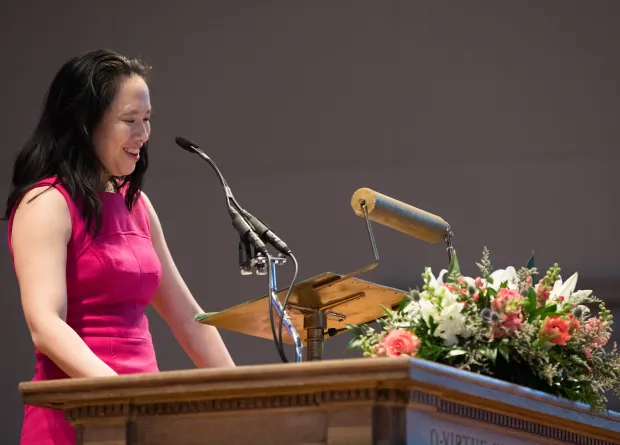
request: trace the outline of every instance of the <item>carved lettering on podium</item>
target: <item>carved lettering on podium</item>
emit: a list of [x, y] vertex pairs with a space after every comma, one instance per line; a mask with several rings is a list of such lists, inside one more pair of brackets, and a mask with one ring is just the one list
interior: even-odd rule
[[410, 411], [407, 415], [408, 435], [408, 443], [414, 444], [447, 445], [529, 445], [547, 443], [547, 441], [541, 438], [541, 442], [533, 438], [528, 438], [526, 434], [521, 435], [524, 438], [515, 437], [513, 433], [501, 433], [501, 430], [495, 430], [490, 428], [486, 431], [475, 425], [471, 426], [434, 417], [432, 414], [421, 412]]
[[432, 428], [430, 434], [430, 445], [504, 445], [502, 442], [490, 441], [485, 438], [478, 436], [472, 436], [456, 432]]

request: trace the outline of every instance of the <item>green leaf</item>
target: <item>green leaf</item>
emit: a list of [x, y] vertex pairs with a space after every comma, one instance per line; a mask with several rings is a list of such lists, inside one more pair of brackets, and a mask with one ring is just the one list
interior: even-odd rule
[[412, 300], [408, 295], [405, 295], [398, 305], [398, 309], [397, 309], [399, 313], [403, 311], [405, 308]]
[[529, 287], [527, 296], [529, 303], [529, 305], [526, 312], [531, 313], [536, 310], [537, 304], [536, 292], [535, 291], [533, 287]]
[[387, 322], [385, 319], [379, 318], [381, 319], [377, 319], [377, 322], [382, 330], [386, 330]]
[[497, 356], [497, 349], [493, 348], [489, 348], [487, 351], [487, 354], [490, 360], [494, 365], [496, 364]]
[[547, 306], [542, 307], [544, 308], [543, 315], [548, 316], [557, 314], [557, 304], [555, 303], [552, 304]]
[[[535, 254], [533, 250], [526, 266], [529, 269], [531, 269], [535, 267]], [[533, 274], [532, 277], [532, 281], [535, 282], [537, 281], [537, 274]]]
[[430, 336], [434, 335], [434, 332], [436, 328], [438, 325], [434, 322], [434, 318], [433, 317], [429, 315], [428, 332]]
[[526, 267], [529, 269], [531, 269], [535, 267], [535, 258], [534, 251], [532, 251], [531, 255], [527, 263]]
[[355, 337], [349, 341], [347, 345], [347, 349], [360, 349], [362, 346], [362, 340], [359, 338]]
[[365, 330], [361, 327], [357, 325], [351, 324], [345, 324], [345, 326], [355, 337], [365, 335]]
[[392, 318], [393, 316], [393, 312], [389, 309], [386, 307], [382, 305], [379, 305], [389, 318]]
[[506, 362], [510, 362], [510, 353], [509, 348], [507, 344], [500, 344], [498, 348], [499, 353], [500, 353], [505, 360]]
[[455, 273], [456, 275], [460, 275], [460, 268], [457, 257], [456, 250], [454, 250], [451, 256], [451, 259], [447, 275], [449, 277]]
[[548, 306], [542, 306], [537, 308], [529, 314], [528, 320], [530, 323], [540, 318], [546, 318], [550, 316], [557, 315], [561, 315], [557, 311], [557, 304], [552, 304]]
[[431, 344], [425, 344], [421, 349], [418, 356], [423, 359], [437, 362], [440, 357], [444, 351], [444, 348]]

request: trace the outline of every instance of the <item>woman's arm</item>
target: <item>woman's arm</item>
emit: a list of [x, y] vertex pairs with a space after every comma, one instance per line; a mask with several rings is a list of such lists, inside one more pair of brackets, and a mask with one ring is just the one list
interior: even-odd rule
[[[71, 236], [71, 220], [67, 204], [61, 193], [57, 189], [37, 188], [27, 193], [17, 209], [13, 222], [11, 240], [14, 256], [15, 268], [20, 290], [22, 305], [25, 317], [34, 345], [70, 377], [91, 377], [117, 375], [111, 368], [95, 355], [79, 336], [66, 322], [67, 299], [66, 290], [66, 267], [67, 245]], [[37, 195], [34, 201], [29, 200]]]
[[160, 221], [150, 201], [144, 192], [142, 192], [149, 214], [151, 229], [151, 237], [156, 252], [161, 262], [163, 271], [160, 285], [153, 300], [153, 305], [158, 312], [170, 327], [176, 339], [197, 367], [203, 368], [212, 367], [235, 367], [234, 363], [216, 328], [212, 326], [201, 324], [194, 321], [195, 314], [203, 312], [186, 285], [179, 272], [174, 262], [166, 243]]

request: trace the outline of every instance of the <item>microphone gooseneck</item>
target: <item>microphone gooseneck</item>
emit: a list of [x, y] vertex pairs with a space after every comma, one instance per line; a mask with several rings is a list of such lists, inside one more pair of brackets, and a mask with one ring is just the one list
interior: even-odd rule
[[258, 250], [265, 255], [267, 250], [263, 242], [267, 242], [284, 255], [290, 256], [292, 252], [285, 242], [278, 237], [265, 223], [241, 207], [234, 197], [220, 170], [212, 160], [199, 148], [198, 144], [182, 136], [175, 137], [176, 144], [191, 153], [196, 153], [209, 163], [216, 172], [226, 195], [226, 201], [230, 215], [233, 219], [233, 224], [242, 237], [248, 237], [252, 238], [250, 241], [254, 246]]
[[247, 241], [259, 252], [264, 256], [269, 253], [265, 244], [260, 238], [249, 221], [246, 220], [234, 206], [236, 202], [229, 187], [217, 165], [202, 151], [196, 143], [186, 138], [180, 136], [175, 138], [177, 145], [191, 153], [196, 153], [206, 161], [215, 171], [224, 190], [226, 203], [228, 211], [232, 219], [232, 224], [239, 234], [242, 241]]

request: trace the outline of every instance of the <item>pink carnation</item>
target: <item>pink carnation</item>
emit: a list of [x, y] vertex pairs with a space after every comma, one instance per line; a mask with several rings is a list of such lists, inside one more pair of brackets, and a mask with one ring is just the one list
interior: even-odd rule
[[463, 289], [455, 285], [446, 283], [443, 286], [449, 290], [452, 293], [456, 294], [463, 293]]
[[597, 347], [601, 347], [605, 346], [608, 342], [610, 338], [610, 333], [606, 331], [599, 317], [588, 318], [583, 328], [584, 329], [586, 338], [590, 341]]
[[545, 322], [541, 329], [541, 335], [547, 338], [548, 341], [557, 345], [565, 345], [571, 338], [569, 331], [571, 327], [571, 322], [559, 316], [552, 316], [545, 319]]
[[386, 356], [386, 350], [384, 346], [380, 343], [381, 344], [375, 344], [373, 348], [375, 352], [374, 356]]
[[549, 299], [552, 288], [550, 286], [546, 286], [541, 283], [540, 283], [536, 292], [538, 306], [542, 305]]
[[418, 337], [408, 331], [399, 329], [396, 329], [389, 332], [387, 336], [381, 341], [380, 348], [384, 348], [385, 354], [389, 357], [395, 357], [403, 355], [410, 356], [415, 356], [419, 350], [421, 343]]
[[523, 317], [519, 303], [523, 296], [514, 290], [503, 288], [501, 288], [491, 305], [493, 310], [498, 313], [500, 317], [499, 328], [494, 333], [494, 338], [502, 338], [506, 333], [511, 334], [523, 327]]
[[574, 331], [578, 330], [580, 327], [580, 323], [578, 319], [571, 313], [569, 314], [568, 314], [570, 325], [569, 329], [569, 333], [572, 335]]
[[505, 288], [501, 288], [492, 303], [492, 309], [496, 312], [503, 314], [514, 316], [521, 314], [521, 307], [519, 304], [520, 300], [522, 300], [523, 296], [517, 292], [517, 291]]
[[506, 315], [504, 319], [501, 321], [501, 325], [505, 328], [510, 332], [521, 329], [523, 326], [523, 319], [521, 315]]

